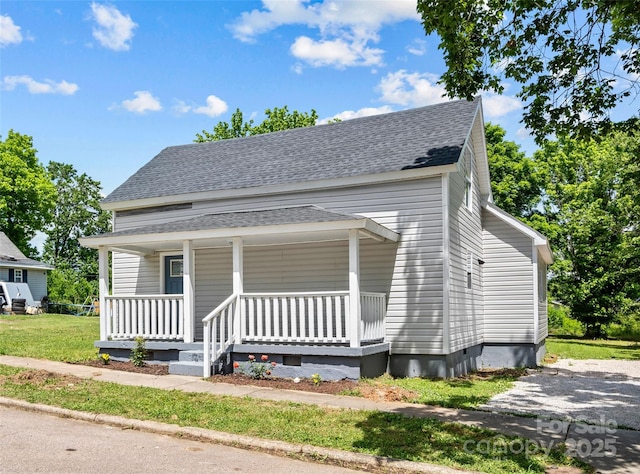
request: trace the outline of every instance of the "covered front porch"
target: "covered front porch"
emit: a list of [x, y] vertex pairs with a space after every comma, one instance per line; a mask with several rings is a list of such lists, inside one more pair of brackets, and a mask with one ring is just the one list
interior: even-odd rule
[[[366, 239], [368, 247], [382, 245], [384, 254], [394, 251], [399, 235], [368, 218], [332, 212], [311, 205], [293, 208], [206, 215], [82, 239], [84, 244], [99, 249], [100, 297], [100, 340], [96, 344], [103, 350], [127, 350], [135, 337], [143, 337], [153, 354], [160, 353], [163, 347], [182, 359], [185, 364], [200, 367], [199, 373], [207, 377], [213, 370], [226, 371], [233, 362], [253, 352], [268, 353], [281, 367], [276, 375], [304, 375], [305, 361], [322, 359], [352, 366], [355, 361], [389, 352], [385, 340], [385, 321], [388, 285], [362, 283], [361, 260], [361, 240]], [[160, 274], [158, 294], [127, 294], [109, 291], [109, 251], [139, 257], [140, 261], [159, 260]], [[260, 272], [251, 269], [262, 255], [283, 254], [280, 260]], [[327, 255], [339, 262], [332, 266], [337, 277], [324, 276], [323, 266], [313, 262], [326, 260]], [[213, 253], [230, 256], [230, 268], [210, 263]], [[288, 258], [288, 248], [295, 248], [310, 262], [308, 266]], [[304, 268], [304, 275], [284, 278], [288, 266]], [[181, 280], [177, 288], [168, 282], [169, 277]], [[394, 254], [383, 260], [393, 266]], [[322, 278], [305, 277], [314, 273], [323, 274]], [[209, 300], [213, 302], [207, 312], [202, 312]], [[209, 274], [220, 275], [221, 283]], [[174, 357], [161, 354], [157, 359]], [[274, 283], [278, 279], [278, 290], [274, 291]]]

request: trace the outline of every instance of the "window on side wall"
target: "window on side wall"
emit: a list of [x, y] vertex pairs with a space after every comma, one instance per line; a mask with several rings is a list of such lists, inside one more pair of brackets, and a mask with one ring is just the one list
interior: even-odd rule
[[473, 169], [472, 164], [473, 160], [471, 152], [467, 149], [465, 154], [464, 167], [464, 182], [465, 188], [464, 201], [465, 205], [469, 211], [473, 211]]
[[14, 272], [14, 282], [18, 283], [22, 283], [23, 281], [23, 273], [22, 269], [15, 269]]

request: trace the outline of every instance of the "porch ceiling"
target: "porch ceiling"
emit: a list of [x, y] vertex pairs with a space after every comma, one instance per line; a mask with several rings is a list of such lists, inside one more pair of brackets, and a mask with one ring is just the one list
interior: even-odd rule
[[366, 217], [329, 211], [315, 206], [301, 206], [257, 211], [233, 212], [201, 215], [197, 217], [93, 236], [79, 239], [82, 245], [93, 248], [106, 247], [120, 251], [137, 254], [152, 254], [156, 252], [182, 249], [182, 243], [186, 240], [192, 240], [194, 249], [226, 246], [231, 238], [242, 237], [244, 245], [268, 245], [339, 240], [346, 240], [351, 229], [359, 229], [361, 238], [372, 238], [383, 241], [398, 241], [399, 234]]

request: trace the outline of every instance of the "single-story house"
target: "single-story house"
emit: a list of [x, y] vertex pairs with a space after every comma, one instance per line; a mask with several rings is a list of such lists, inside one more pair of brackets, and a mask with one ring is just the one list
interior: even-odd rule
[[[323, 379], [380, 375], [386, 371], [397, 376], [455, 376], [485, 366], [532, 366], [542, 359], [547, 331], [546, 268], [553, 258], [546, 238], [492, 204], [481, 100], [455, 101], [404, 111], [236, 139], [167, 147], [103, 200], [102, 207], [113, 212], [113, 232], [81, 239], [82, 244], [99, 250], [101, 334], [96, 346], [116, 357], [127, 357], [137, 335], [144, 337], [154, 360], [169, 360], [171, 373], [204, 373], [229, 370], [233, 362], [264, 354], [277, 363], [274, 376], [306, 376], [319, 372]], [[110, 278], [108, 252], [113, 253]]]
[[[0, 281], [14, 283], [26, 283], [30, 291], [33, 301], [40, 302], [43, 297], [47, 295], [47, 271], [55, 268], [53, 266], [33, 259], [27, 258], [7, 236], [4, 232], [0, 231]], [[6, 295], [7, 300], [10, 295]]]

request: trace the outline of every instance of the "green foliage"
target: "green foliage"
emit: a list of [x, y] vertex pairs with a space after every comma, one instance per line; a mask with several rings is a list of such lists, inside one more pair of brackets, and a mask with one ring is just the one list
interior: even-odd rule
[[315, 386], [320, 385], [322, 382], [322, 378], [320, 374], [319, 373], [315, 373], [311, 375], [311, 380]]
[[5, 355], [70, 362], [78, 362], [88, 360], [95, 360], [98, 351], [93, 345], [94, 341], [99, 339], [99, 319], [94, 317], [83, 317], [55, 314], [44, 314], [35, 316], [0, 316], [0, 354]]
[[48, 295], [51, 301], [60, 303], [83, 304], [88, 297], [98, 295], [98, 281], [94, 279], [89, 280], [78, 274], [78, 272], [72, 269], [62, 267], [49, 272], [47, 282]]
[[0, 140], [0, 228], [25, 255], [33, 257], [37, 254], [36, 250], [29, 245], [30, 240], [34, 237], [37, 231], [43, 230], [46, 224], [50, 221], [57, 191], [50, 181], [43, 166], [39, 162], [33, 144], [33, 137], [9, 130], [6, 140]]
[[222, 121], [214, 126], [213, 133], [203, 130], [201, 135], [197, 132], [195, 142], [205, 142], [250, 136], [278, 131], [311, 126], [315, 125], [318, 118], [316, 111], [312, 109], [310, 113], [306, 112], [301, 113], [296, 110], [290, 113], [286, 104], [283, 108], [265, 109], [266, 119], [258, 125], [254, 125], [254, 121], [252, 119], [247, 122], [243, 122], [243, 114], [238, 108], [232, 115], [231, 124]]
[[[482, 90], [504, 92], [503, 77], [521, 84], [522, 88], [518, 95], [525, 103], [524, 123], [534, 132], [540, 144], [548, 135], [588, 137], [599, 131], [606, 131], [614, 126], [607, 112], [627, 97], [638, 95], [637, 83], [634, 79], [640, 71], [640, 8], [635, 0], [606, 1], [602, 0], [539, 0], [534, 2], [526, 0], [473, 0], [454, 2], [447, 0], [418, 0], [417, 5], [426, 34], [437, 33], [441, 40], [439, 47], [443, 51], [447, 70], [441, 78], [449, 96], [471, 99]], [[638, 127], [637, 119], [631, 119], [625, 126]]]
[[571, 316], [584, 324], [588, 337], [603, 337], [606, 327], [627, 310], [631, 301], [639, 296], [640, 278], [640, 200], [638, 190], [640, 185], [637, 158], [640, 148], [640, 141], [637, 136], [618, 133], [605, 137], [600, 141], [577, 141], [568, 138], [546, 144], [544, 148], [535, 154], [534, 158], [546, 184], [543, 202], [545, 222], [537, 221], [538, 229], [550, 237], [555, 254], [555, 261], [550, 270], [553, 277], [550, 283], [551, 292], [570, 308]]
[[137, 367], [143, 367], [148, 357], [148, 353], [146, 349], [146, 343], [143, 337], [138, 336], [135, 339], [136, 346], [131, 350], [130, 359], [133, 365]]
[[47, 261], [55, 266], [74, 270], [79, 277], [94, 278], [97, 274], [97, 250], [85, 248], [80, 245], [78, 240], [80, 237], [111, 231], [110, 213], [101, 209], [99, 204], [102, 198], [100, 183], [92, 179], [85, 174], [79, 174], [72, 165], [54, 162], [50, 162], [47, 168], [47, 172], [57, 191], [57, 197], [53, 218], [46, 228], [47, 238], [44, 245], [44, 257]]
[[[640, 342], [640, 313], [635, 312], [623, 316], [618, 323], [613, 323], [608, 326], [607, 333], [609, 337], [623, 340]], [[635, 308], [636, 312], [637, 308]]]
[[570, 317], [570, 312], [568, 307], [556, 307], [549, 303], [548, 310], [548, 315], [549, 333], [555, 335], [576, 336], [581, 337], [584, 333], [584, 326], [578, 321]]
[[526, 219], [532, 215], [541, 198], [541, 177], [536, 169], [534, 161], [526, 156], [515, 142], [505, 140], [506, 131], [501, 127], [487, 122], [485, 131], [493, 197], [496, 205], [514, 216]]

